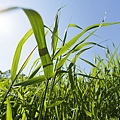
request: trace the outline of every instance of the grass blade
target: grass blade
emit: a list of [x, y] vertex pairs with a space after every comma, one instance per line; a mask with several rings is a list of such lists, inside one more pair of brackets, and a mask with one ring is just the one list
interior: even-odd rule
[[22, 49], [22, 48], [24, 44], [33, 33], [33, 31], [31, 28], [23, 37], [18, 44], [18, 45], [15, 52], [13, 59], [11, 70], [11, 79], [14, 80], [16, 76], [17, 71], [19, 62]]
[[91, 49], [93, 47], [90, 47], [86, 48], [82, 50], [81, 50], [75, 55], [70, 64], [69, 67], [72, 67], [75, 63], [80, 55], [81, 54], [85, 51]]
[[72, 53], [69, 53], [57, 63], [56, 69], [58, 69], [63, 66], [66, 61], [70, 55]]
[[84, 110], [87, 116], [92, 117], [92, 113], [86, 110]]
[[37, 73], [40, 69], [42, 65], [41, 66], [41, 62], [37, 67], [29, 76], [29, 78], [33, 78]]
[[37, 83], [45, 81], [45, 76], [43, 75], [41, 76], [35, 77], [22, 82], [16, 84], [13, 86], [26, 86]]
[[23, 71], [30, 59], [32, 55], [37, 47], [37, 45], [31, 52], [23, 64], [18, 73], [19, 74]]
[[71, 89], [74, 90], [75, 88], [73, 77], [72, 72], [72, 68], [70, 66], [68, 73], [69, 78], [71, 86]]
[[84, 29], [75, 24], [69, 24], [68, 28], [69, 27], [75, 27], [81, 29], [82, 30]]
[[6, 120], [13, 120], [12, 117], [12, 110], [9, 98], [5, 99], [7, 100], [7, 109], [6, 116]]
[[[60, 49], [56, 54], [54, 57], [55, 58], [59, 56], [64, 54], [70, 47], [74, 45], [79, 38], [88, 31], [94, 29], [94, 28], [98, 28], [104, 26], [108, 26], [116, 24], [120, 24], [120, 22], [111, 22], [109, 23], [95, 24], [87, 27], [80, 33], [78, 34], [69, 41], [62, 47]], [[89, 33], [92, 34], [94, 33]]]
[[58, 41], [58, 36], [57, 38], [58, 34], [58, 22], [59, 22], [58, 18], [58, 14], [59, 10], [56, 15], [55, 20], [54, 27], [52, 35], [52, 43], [53, 53], [53, 57], [56, 50]]
[[50, 105], [45, 108], [49, 108], [48, 109], [59, 105], [65, 101], [63, 100], [59, 101], [58, 101], [54, 103], [53, 103]]
[[40, 62], [40, 58], [39, 58], [35, 60], [30, 69], [28, 76], [30, 78], [34, 77], [39, 70], [42, 65], [40, 65], [42, 64], [38, 62]]
[[96, 67], [94, 64], [87, 60], [82, 58], [79, 58], [82, 60], [87, 63], [93, 67]]
[[52, 76], [53, 70], [53, 64], [48, 51], [46, 44], [44, 29], [44, 25], [41, 17], [38, 13], [32, 10], [23, 9], [26, 14], [28, 17], [30, 22], [33, 29], [34, 34], [38, 45], [38, 48], [39, 54], [41, 58], [41, 60], [43, 67], [44, 72], [46, 79], [48, 79]]

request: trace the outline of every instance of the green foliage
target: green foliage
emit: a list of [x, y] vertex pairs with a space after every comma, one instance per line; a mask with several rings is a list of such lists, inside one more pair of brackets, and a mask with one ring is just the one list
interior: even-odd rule
[[[22, 120], [27, 120], [45, 119], [52, 120], [56, 119], [61, 120], [70, 120], [108, 120], [113, 119], [115, 120], [120, 118], [120, 105], [119, 107], [120, 99], [120, 57], [117, 52], [119, 48], [115, 48], [115, 53], [110, 53], [109, 49], [98, 44], [94, 42], [86, 42], [100, 27], [112, 25], [120, 23], [118, 22], [104, 23], [96, 24], [89, 26], [84, 29], [74, 24], [69, 24], [64, 36], [63, 40], [59, 38], [59, 33], [58, 29], [59, 23], [59, 14], [60, 8], [57, 12], [54, 23], [53, 30], [50, 28], [44, 25], [41, 16], [37, 12], [33, 10], [23, 9], [28, 18], [30, 22], [32, 27], [23, 37], [18, 44], [13, 59], [12, 67], [11, 68], [11, 72], [9, 76], [4, 76], [7, 74], [0, 71], [0, 119], [3, 120], [7, 119]], [[102, 59], [99, 55], [94, 57], [96, 63], [92, 63], [88, 60], [81, 58], [80, 59], [92, 66], [91, 73], [87, 74], [79, 68], [76, 64], [76, 62], [81, 54], [94, 47], [94, 46], [98, 46], [106, 50], [106, 58]], [[33, 33], [36, 39], [37, 45], [31, 52], [28, 56], [20, 69], [18, 69], [19, 62], [23, 46], [28, 39]], [[21, 73], [27, 65], [32, 55], [37, 47], [40, 56], [37, 60], [33, 62], [28, 76]], [[83, 31], [75, 36], [70, 40], [66, 42], [68, 30], [72, 27], [78, 28]], [[48, 51], [48, 48], [46, 42], [46, 36], [48, 32], [51, 32], [51, 45], [52, 51]], [[84, 34], [90, 30], [94, 30], [90, 33], [81, 40], [80, 39]], [[7, 11], [16, 8], [11, 8], [4, 11]], [[44, 28], [48, 28], [45, 34]], [[62, 42], [61, 46], [57, 43]], [[69, 58], [72, 57], [72, 59]]]

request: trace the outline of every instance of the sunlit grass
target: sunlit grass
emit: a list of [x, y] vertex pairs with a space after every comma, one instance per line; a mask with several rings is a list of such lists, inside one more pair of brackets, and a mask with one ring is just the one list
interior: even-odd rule
[[[120, 108], [119, 104], [120, 90], [120, 57], [117, 51], [120, 48], [115, 48], [115, 52], [110, 54], [109, 48], [103, 46], [94, 42], [87, 42], [88, 38], [92, 36], [100, 27], [112, 25], [120, 23], [118, 22], [104, 23], [103, 21], [99, 24], [95, 24], [87, 27], [78, 34], [68, 41], [66, 42], [68, 30], [72, 27], [78, 28], [82, 29], [80, 27], [74, 24], [69, 24], [63, 39], [59, 38], [58, 22], [59, 20], [59, 9], [57, 13], [55, 18], [55, 22], [53, 28], [50, 28], [44, 25], [42, 18], [36, 11], [25, 9], [23, 9], [28, 18], [30, 22], [32, 27], [23, 37], [18, 44], [13, 59], [10, 76], [4, 77], [5, 73], [0, 73], [1, 78], [0, 79], [0, 116], [2, 120], [11, 118], [16, 120], [23, 119], [28, 119], [32, 120], [39, 119], [37, 120], [45, 119], [52, 120], [56, 119], [61, 120], [61, 119], [66, 120], [72, 119], [77, 120], [108, 120], [113, 119], [115, 120], [120, 118]], [[96, 46], [98, 46], [105, 49], [106, 53], [105, 52], [106, 58], [101, 58], [99, 55], [94, 57], [95, 61], [94, 63], [89, 62], [89, 60], [81, 59], [85, 62], [92, 66], [91, 72], [89, 73], [82, 72], [82, 70], [75, 64], [81, 54], [87, 51]], [[36, 39], [37, 45], [26, 58], [21, 68], [18, 70], [19, 61], [21, 56], [22, 48], [28, 39], [33, 33]], [[23, 71], [30, 59], [35, 49], [38, 49], [39, 57], [31, 66], [29, 75], [22, 74]], [[48, 52], [48, 48], [46, 42], [46, 37], [48, 32], [52, 33], [51, 34], [51, 46], [52, 50]], [[94, 30], [88, 35], [84, 38], [80, 39], [88, 30]], [[60, 40], [62, 44], [58, 46]], [[48, 29], [45, 32], [44, 28]], [[72, 59], [69, 58], [72, 54]], [[15, 9], [14, 7], [10, 9]]]

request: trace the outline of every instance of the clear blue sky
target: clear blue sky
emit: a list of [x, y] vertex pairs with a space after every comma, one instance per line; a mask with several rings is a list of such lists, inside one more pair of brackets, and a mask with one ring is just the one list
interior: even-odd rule
[[[30, 8], [35, 10], [40, 13], [42, 17], [45, 25], [50, 26], [53, 24], [56, 12], [60, 7], [66, 5], [66, 7], [61, 10], [60, 18], [59, 31], [60, 31], [59, 35], [62, 39], [64, 32], [64, 31], [69, 23], [74, 23], [84, 28], [90, 25], [101, 22], [105, 15], [105, 11], [107, 13], [105, 22], [120, 22], [120, 0], [106, 0], [104, 1], [96, 0], [47, 0], [1, 0], [0, 3], [0, 9], [2, 9], [11, 6], [17, 6], [26, 8]], [[15, 10], [17, 11], [13, 11], [2, 14], [0, 14], [0, 70], [5, 71], [11, 68], [12, 60], [16, 46], [22, 37], [27, 31], [31, 27], [29, 22], [26, 16], [22, 10]], [[114, 42], [117, 47], [120, 43], [120, 25], [115, 25], [113, 26], [101, 28], [96, 33], [97, 35], [101, 37], [102, 38], [94, 37], [94, 36], [89, 39], [91, 41], [101, 42], [108, 39], [109, 40], [102, 45], [107, 45], [113, 50], [110, 43]], [[34, 37], [31, 37], [29, 41], [24, 46], [21, 58], [20, 65], [21, 66], [26, 57], [30, 51], [36, 44]], [[98, 53], [102, 56], [104, 52], [103, 53], [103, 49], [98, 49], [98, 46], [90, 51], [82, 55], [82, 57], [91, 61], [93, 61], [94, 54]], [[68, 40], [74, 35], [75, 35], [81, 31], [77, 30], [71, 29], [69, 32]], [[30, 66], [32, 63], [38, 56], [37, 51], [33, 56], [29, 65], [27, 66]], [[85, 63], [84, 65], [81, 61], [78, 61], [82, 68], [86, 67]], [[28, 72], [29, 71], [29, 67], [25, 70]]]

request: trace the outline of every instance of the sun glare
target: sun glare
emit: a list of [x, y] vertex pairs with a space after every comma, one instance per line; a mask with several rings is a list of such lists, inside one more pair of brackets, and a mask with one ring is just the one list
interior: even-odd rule
[[9, 17], [6, 15], [1, 14], [0, 17], [0, 34], [6, 34], [10, 33], [10, 32], [12, 28], [11, 21], [10, 22], [10, 17]]

